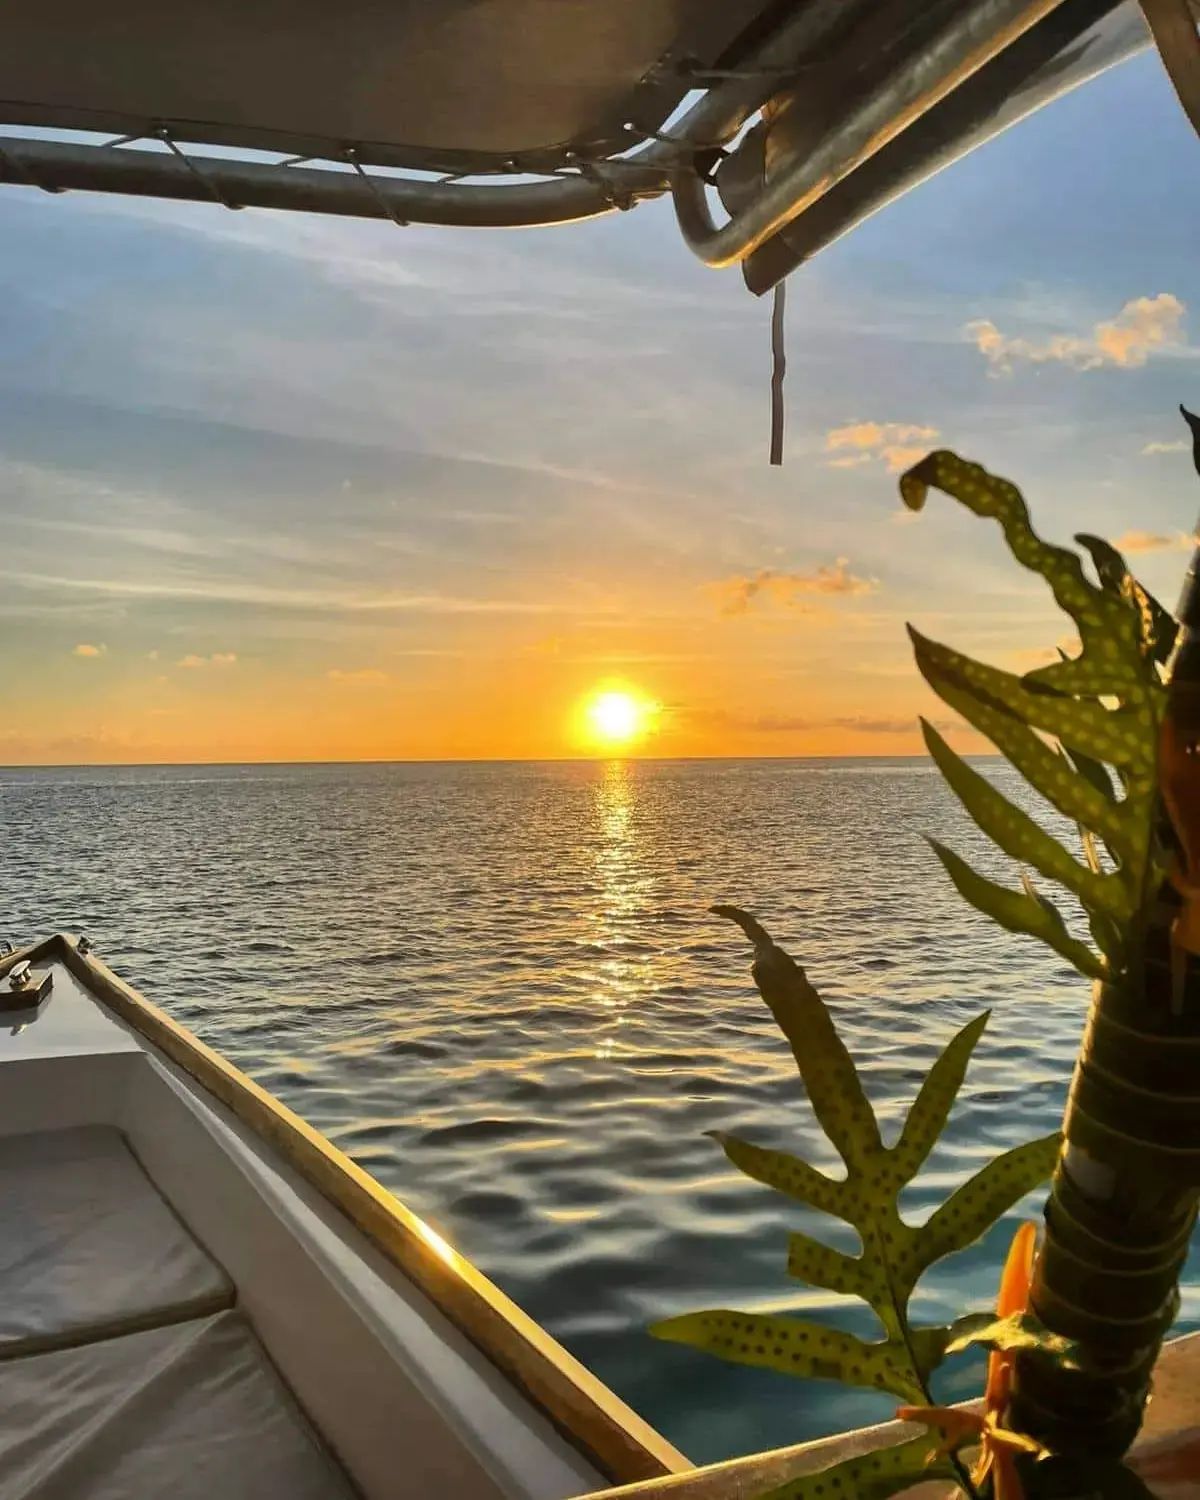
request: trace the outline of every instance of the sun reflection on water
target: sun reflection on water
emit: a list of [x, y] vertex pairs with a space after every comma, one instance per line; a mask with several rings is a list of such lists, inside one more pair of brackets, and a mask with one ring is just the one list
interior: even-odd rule
[[601, 766], [595, 794], [597, 840], [595, 859], [597, 902], [592, 921], [595, 945], [602, 954], [595, 968], [595, 997], [603, 1016], [596, 1054], [597, 1061], [611, 1061], [624, 1048], [614, 1032], [628, 1021], [628, 1008], [645, 986], [647, 965], [644, 945], [631, 936], [631, 928], [644, 912], [648, 889], [652, 885], [653, 849], [647, 846], [648, 826], [638, 807], [639, 784], [635, 767], [628, 761], [612, 760]]

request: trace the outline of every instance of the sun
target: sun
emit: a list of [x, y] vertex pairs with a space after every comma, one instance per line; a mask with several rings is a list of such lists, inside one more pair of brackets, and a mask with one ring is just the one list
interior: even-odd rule
[[631, 745], [643, 737], [651, 727], [658, 706], [634, 691], [615, 688], [600, 688], [589, 695], [582, 705], [581, 719], [585, 739], [598, 748], [615, 749]]

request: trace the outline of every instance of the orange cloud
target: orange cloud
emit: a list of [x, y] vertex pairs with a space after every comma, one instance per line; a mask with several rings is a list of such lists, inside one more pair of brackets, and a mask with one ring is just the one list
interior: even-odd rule
[[832, 565], [822, 565], [810, 572], [761, 569], [754, 574], [737, 575], [706, 586], [716, 600], [721, 614], [729, 616], [746, 614], [754, 602], [760, 599], [783, 608], [795, 608], [804, 595], [860, 595], [872, 592], [879, 586], [877, 580], [863, 578], [849, 571], [849, 558], [838, 557]]
[[106, 654], [108, 648], [104, 643], [97, 644], [82, 642], [74, 646], [71, 654], [76, 657], [90, 659], [98, 658]]
[[1040, 342], [1006, 335], [989, 319], [974, 320], [963, 330], [997, 374], [1010, 374], [1016, 362], [1040, 363], [1055, 362], [1083, 371], [1109, 366], [1132, 368], [1143, 366], [1151, 352], [1184, 342], [1182, 326], [1186, 305], [1170, 292], [1129, 300], [1113, 320], [1095, 324], [1089, 336], [1056, 334]]
[[1195, 538], [1183, 533], [1156, 533], [1140, 530], [1130, 530], [1115, 540], [1113, 544], [1122, 553], [1144, 553], [1163, 550], [1187, 550], [1195, 545]]
[[206, 656], [190, 653], [179, 659], [176, 665], [181, 668], [188, 669], [203, 669], [211, 667], [227, 667], [236, 664], [238, 658], [235, 652], [217, 652]]
[[928, 455], [929, 449], [927, 445], [910, 445], [896, 444], [884, 447], [880, 454], [890, 472], [899, 473], [909, 468]]
[[370, 668], [348, 670], [332, 669], [326, 673], [328, 680], [340, 685], [355, 687], [371, 687], [380, 686], [388, 682], [388, 674], [382, 670]]
[[862, 421], [831, 429], [826, 433], [825, 446], [827, 452], [838, 455], [827, 460], [828, 466], [839, 468], [855, 467], [879, 459], [891, 473], [901, 472], [925, 456], [929, 445], [939, 437], [939, 430], [931, 426], [908, 423]]

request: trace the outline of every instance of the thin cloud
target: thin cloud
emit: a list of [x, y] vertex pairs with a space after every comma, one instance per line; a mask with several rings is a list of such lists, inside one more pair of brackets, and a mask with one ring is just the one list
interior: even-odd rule
[[71, 654], [77, 658], [94, 659], [104, 656], [107, 652], [107, 646], [102, 643], [98, 644], [86, 642], [81, 642], [74, 646]]
[[159, 598], [247, 604], [269, 608], [303, 610], [334, 613], [404, 612], [438, 614], [547, 614], [560, 606], [550, 603], [428, 595], [355, 595], [323, 590], [286, 589], [215, 581], [195, 584], [138, 580], [117, 580], [1, 570], [0, 578], [26, 587], [89, 591], [120, 598]]
[[937, 428], [920, 424], [887, 422], [861, 421], [830, 429], [825, 436], [825, 452], [836, 455], [827, 460], [828, 467], [851, 468], [879, 460], [893, 473], [901, 472], [925, 456], [930, 446], [940, 435]]
[[[675, 711], [688, 722], [705, 727], [769, 735], [779, 735], [836, 729], [871, 735], [915, 734], [918, 724], [918, 714], [904, 715], [852, 715], [812, 717], [800, 715], [744, 714], [722, 709], [681, 708]], [[963, 728], [957, 721], [950, 719], [933, 719], [934, 726], [947, 732]]]
[[878, 449], [888, 443], [911, 441], [920, 438], [935, 440], [939, 433], [936, 428], [919, 424], [883, 423], [863, 421], [828, 430], [826, 437], [826, 448], [831, 451], [845, 448], [868, 449]]
[[1133, 554], [1167, 550], [1187, 550], [1195, 545], [1195, 538], [1182, 532], [1164, 533], [1156, 533], [1143, 530], [1131, 530], [1116, 539], [1113, 544], [1120, 552]]
[[381, 670], [372, 668], [352, 669], [335, 669], [330, 669], [326, 674], [328, 680], [338, 685], [354, 687], [375, 687], [385, 685], [389, 680], [388, 674]]
[[897, 444], [885, 446], [880, 455], [890, 473], [900, 473], [917, 463], [929, 453], [928, 445], [910, 445]]
[[1114, 319], [1096, 323], [1089, 335], [1055, 334], [1041, 341], [1005, 335], [990, 319], [975, 320], [965, 326], [964, 333], [986, 359], [994, 374], [1010, 374], [1017, 363], [1059, 363], [1082, 372], [1103, 367], [1132, 368], [1142, 367], [1151, 353], [1184, 343], [1182, 324], [1187, 310], [1185, 304], [1172, 294], [1163, 292], [1151, 297], [1139, 297], [1128, 301]]
[[833, 564], [822, 565], [809, 572], [762, 569], [753, 574], [737, 575], [707, 585], [708, 592], [713, 596], [722, 615], [735, 616], [746, 614], [754, 604], [760, 602], [786, 609], [799, 608], [802, 599], [811, 596], [857, 596], [873, 592], [878, 586], [878, 580], [864, 578], [851, 572], [848, 557], [838, 557]]
[[879, 716], [860, 715], [839, 717], [830, 722], [836, 727], [868, 734], [891, 734], [912, 732], [916, 727], [917, 722], [915, 716]]
[[192, 670], [201, 670], [209, 668], [223, 668], [235, 665], [238, 659], [235, 652], [216, 652], [206, 656], [193, 653], [189, 653], [177, 661], [176, 665], [181, 668]]
[[1143, 456], [1162, 454], [1170, 454], [1189, 451], [1193, 445], [1188, 439], [1179, 439], [1170, 441], [1153, 441], [1144, 445], [1140, 451]]

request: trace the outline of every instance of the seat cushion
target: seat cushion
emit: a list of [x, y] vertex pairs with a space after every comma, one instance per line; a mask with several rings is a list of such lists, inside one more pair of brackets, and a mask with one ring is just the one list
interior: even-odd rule
[[239, 1312], [224, 1312], [214, 1316], [9, 1361], [0, 1366], [0, 1500], [235, 1500], [353, 1500], [350, 1484], [315, 1435]]
[[233, 1289], [225, 1274], [191, 1237], [138, 1164], [118, 1131], [104, 1125], [0, 1138], [0, 1360], [204, 1315], [233, 1304]]

